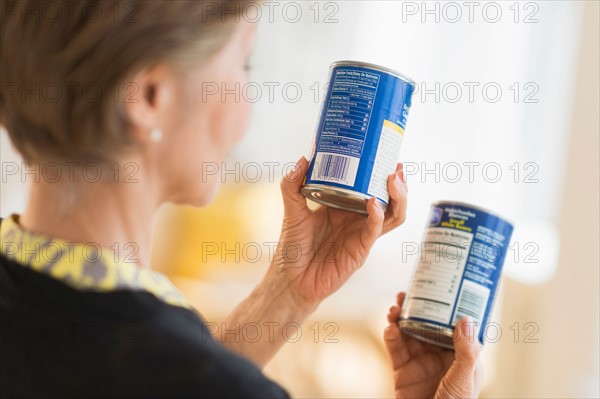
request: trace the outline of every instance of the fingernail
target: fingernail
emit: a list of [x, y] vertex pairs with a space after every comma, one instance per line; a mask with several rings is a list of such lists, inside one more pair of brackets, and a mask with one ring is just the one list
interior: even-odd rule
[[304, 156], [303, 156], [299, 158], [292, 169], [293, 172], [296, 172], [300, 167], [304, 158]]
[[471, 323], [472, 325], [472, 318], [469, 316], [467, 316], [464, 321], [462, 327], [462, 331], [465, 336], [470, 337], [472, 332]]
[[396, 185], [399, 187], [401, 186], [401, 181], [399, 176], [397, 175], [399, 174], [395, 174], [395, 178], [394, 180]]

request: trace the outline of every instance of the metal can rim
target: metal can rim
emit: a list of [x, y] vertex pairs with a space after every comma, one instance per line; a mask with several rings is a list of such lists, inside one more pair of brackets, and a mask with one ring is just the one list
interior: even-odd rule
[[371, 69], [390, 74], [401, 79], [414, 86], [416, 85], [416, 82], [411, 78], [406, 75], [399, 72], [393, 69], [379, 65], [362, 61], [344, 60], [332, 62], [331, 67], [332, 68], [339, 66], [351, 66], [362, 67]]
[[355, 199], [360, 199], [366, 201], [373, 197], [379, 202], [385, 211], [387, 208], [388, 204], [382, 201], [382, 200], [375, 196], [351, 189], [348, 189], [334, 186], [330, 186], [325, 183], [324, 184], [318, 183], [310, 183], [302, 185], [301, 192], [305, 197], [322, 204], [328, 206], [338, 209], [360, 213], [366, 215], [368, 214], [366, 207], [366, 205], [364, 211], [350, 209], [341, 205], [327, 205], [326, 201], [318, 200], [311, 194], [318, 192], [327, 192], [331, 195], [335, 195]]
[[[439, 326], [427, 321], [415, 320], [410, 318], [401, 318], [396, 322], [400, 329], [404, 330], [404, 333], [424, 342], [426, 342], [436, 346], [454, 350], [454, 346], [445, 342], [449, 341], [453, 342], [454, 326], [449, 325], [447, 326]], [[410, 330], [410, 325], [419, 325], [439, 333], [440, 338], [445, 336], [446, 340], [429, 338], [422, 334]]]
[[514, 224], [511, 219], [509, 219], [498, 213], [483, 207], [460, 201], [450, 200], [440, 200], [432, 203], [431, 207], [446, 204], [459, 206], [468, 207], [484, 212], [501, 220], [509, 224], [514, 231]]

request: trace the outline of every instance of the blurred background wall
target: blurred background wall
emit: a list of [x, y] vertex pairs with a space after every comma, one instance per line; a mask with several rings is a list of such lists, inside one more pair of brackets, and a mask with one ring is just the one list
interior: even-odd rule
[[[219, 322], [249, 292], [265, 270], [278, 237], [282, 213], [278, 184], [287, 167], [309, 151], [330, 62], [342, 59], [364, 60], [394, 68], [416, 79], [417, 85], [401, 157], [406, 166], [410, 188], [408, 218], [402, 227], [379, 240], [367, 263], [339, 292], [326, 301], [265, 370], [288, 388], [293, 395], [308, 397], [393, 397], [392, 376], [381, 339], [386, 313], [398, 290], [407, 289], [431, 201], [443, 199], [463, 200], [495, 210], [512, 220], [516, 227], [493, 319], [502, 335], [488, 343], [483, 355], [486, 370], [482, 397], [599, 397], [599, 310], [599, 108], [599, 3], [595, 1], [473, 2], [347, 1], [296, 2], [286, 1], [248, 8], [244, 18], [258, 23], [258, 38], [251, 62], [251, 84], [215, 95], [236, 95], [255, 104], [250, 131], [219, 171], [224, 185], [215, 203], [202, 210], [165, 205], [156, 217], [152, 266], [167, 273], [209, 321]], [[23, 210], [27, 187], [22, 176], [7, 173], [6, 165], [20, 163], [4, 132], [0, 135], [2, 166], [0, 217]]]

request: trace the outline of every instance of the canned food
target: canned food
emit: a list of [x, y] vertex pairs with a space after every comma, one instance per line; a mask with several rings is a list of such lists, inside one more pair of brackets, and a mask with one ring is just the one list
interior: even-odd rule
[[481, 346], [484, 342], [485, 327], [489, 321], [497, 291], [503, 265], [513, 230], [512, 223], [482, 208], [460, 202], [442, 201], [432, 204], [429, 225], [424, 235], [419, 262], [413, 275], [408, 294], [403, 305], [399, 325], [403, 332], [416, 338], [446, 348], [453, 349], [453, 334], [455, 323], [466, 316], [471, 316], [475, 328], [479, 329], [478, 338]]
[[309, 166], [302, 192], [307, 198], [330, 207], [367, 214], [366, 201], [375, 196], [385, 210], [388, 204], [387, 177], [394, 172], [398, 161], [412, 95], [415, 87], [414, 81], [397, 72], [387, 68], [362, 62], [342, 61], [331, 64], [329, 84], [322, 106]]

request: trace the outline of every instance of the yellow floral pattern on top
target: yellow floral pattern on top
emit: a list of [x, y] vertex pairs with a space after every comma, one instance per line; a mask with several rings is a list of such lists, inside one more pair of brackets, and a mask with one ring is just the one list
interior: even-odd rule
[[50, 237], [42, 234], [26, 231], [18, 224], [18, 215], [11, 215], [0, 223], [0, 254], [24, 266], [49, 276], [79, 290], [106, 292], [118, 290], [143, 290], [151, 293], [165, 302], [177, 306], [192, 309], [184, 297], [163, 274], [145, 268], [126, 255], [119, 259], [120, 254], [109, 249], [103, 248], [94, 243], [76, 243]]

